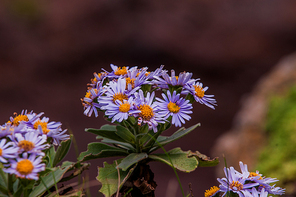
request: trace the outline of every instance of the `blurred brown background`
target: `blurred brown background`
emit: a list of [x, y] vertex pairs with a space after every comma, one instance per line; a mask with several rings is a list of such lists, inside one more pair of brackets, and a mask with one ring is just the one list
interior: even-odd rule
[[[183, 71], [194, 72], [194, 78], [200, 78], [204, 85], [209, 86], [208, 94], [214, 94], [219, 106], [214, 111], [202, 105], [195, 105], [194, 114], [186, 127], [199, 122], [203, 125], [187, 136], [164, 148], [168, 150], [179, 145], [184, 150], [197, 150], [209, 156], [216, 139], [231, 127], [233, 118], [243, 102], [243, 98], [248, 94], [259, 79], [270, 70], [283, 57], [295, 51], [296, 47], [296, 1], [274, 1], [270, 0], [252, 1], [217, 1], [205, 0], [195, 1], [191, 0], [179, 1], [93, 0], [53, 0], [49, 1], [31, 0], [0, 0], [0, 118], [4, 124], [14, 112], [20, 113], [22, 109], [33, 110], [37, 113], [42, 112], [53, 121], [63, 122], [63, 128], [72, 129], [80, 152], [85, 151], [89, 142], [95, 141], [95, 136], [84, 132], [84, 128], [92, 127], [98, 128], [107, 122], [102, 119], [102, 115], [98, 118], [84, 116], [80, 99], [85, 95], [86, 85], [93, 76], [92, 72], [100, 72], [102, 67], [110, 71], [110, 63], [120, 66], [147, 66], [152, 70], [163, 64], [167, 70], [175, 69], [177, 73]], [[185, 191], [189, 191], [188, 184], [192, 184], [194, 196], [203, 196], [204, 190], [218, 184], [214, 168], [200, 168], [190, 174], [179, 173]], [[161, 163], [150, 163], [157, 183], [156, 196], [181, 196], [180, 188], [175, 192], [177, 181], [172, 169]], [[102, 166], [104, 159], [92, 160], [89, 172], [90, 179], [94, 180], [97, 174], [97, 166]], [[67, 159], [73, 161], [77, 160], [73, 146]], [[98, 185], [91, 188], [92, 196], [97, 196]], [[219, 156], [222, 163], [222, 155], [211, 155], [211, 157]]]

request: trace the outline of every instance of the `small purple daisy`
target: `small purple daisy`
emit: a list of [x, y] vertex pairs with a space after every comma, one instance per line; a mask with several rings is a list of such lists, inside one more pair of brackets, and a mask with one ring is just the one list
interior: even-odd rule
[[185, 120], [189, 120], [192, 118], [187, 114], [192, 114], [192, 104], [188, 102], [190, 101], [180, 97], [180, 94], [176, 94], [176, 91], [173, 92], [173, 95], [171, 95], [170, 91], [167, 91], [167, 95], [166, 96], [163, 92], [162, 94], [163, 100], [159, 98], [155, 99], [159, 102], [158, 104], [159, 114], [163, 115], [165, 119], [170, 118], [168, 117], [172, 116], [172, 124], [173, 124], [177, 127], [181, 127], [182, 124], [185, 124]]

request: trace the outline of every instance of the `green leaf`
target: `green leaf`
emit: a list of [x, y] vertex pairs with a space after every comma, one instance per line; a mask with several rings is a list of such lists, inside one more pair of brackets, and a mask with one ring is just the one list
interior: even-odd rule
[[58, 148], [55, 155], [52, 166], [55, 167], [67, 154], [71, 146], [73, 135], [70, 135], [70, 139], [66, 140], [67, 141], [62, 141], [60, 146]]
[[101, 126], [100, 130], [112, 131], [116, 131], [116, 125], [112, 125], [106, 124], [102, 126]]
[[[158, 143], [159, 142], [163, 141], [169, 138], [166, 136], [160, 136], [161, 133], [167, 128], [168, 124], [164, 124], [163, 126], [162, 124], [162, 130], [158, 130], [157, 134], [156, 132], [155, 134], [151, 129], [147, 134], [147, 136], [143, 136], [146, 138], [141, 141], [141, 142], [145, 140], [146, 140], [145, 145], [144, 152], [148, 152], [150, 153], [159, 148], [161, 147], [159, 146], [155, 146], [157, 143], [155, 143], [157, 138]], [[175, 135], [177, 132], [185, 130], [184, 128], [181, 128], [174, 133]], [[154, 147], [155, 148], [150, 148], [154, 146]], [[171, 119], [170, 117], [169, 119]]]
[[93, 142], [95, 143], [89, 143], [88, 146], [88, 150], [84, 152], [81, 153], [78, 158], [78, 161], [84, 161], [99, 158], [111, 157], [116, 156], [124, 156], [128, 155], [127, 151], [123, 150], [122, 149], [107, 145], [103, 143], [97, 142]]
[[149, 136], [149, 140], [146, 140], [148, 141], [143, 143], [146, 143], [143, 150], [145, 151], [143, 152], [153, 152], [151, 151], [150, 151], [154, 144], [155, 144], [156, 140], [156, 139], [160, 139], [158, 138], [163, 131], [164, 130], [159, 130], [155, 133], [151, 130], [150, 130], [147, 135]]
[[[151, 140], [151, 136], [154, 137], [155, 135], [154, 131], [153, 130], [149, 130], [145, 135], [142, 135], [144, 136], [140, 138], [140, 144], [142, 145], [146, 144], [146, 146], [150, 146], [149, 145], [149, 144], [147, 145], [147, 143]], [[147, 125], [147, 127], [150, 127], [146, 124], [145, 126]], [[154, 142], [152, 142], [154, 145], [155, 140]], [[157, 138], [156, 136], [155, 139]]]
[[54, 167], [53, 165], [53, 161], [55, 157], [55, 153], [56, 154], [54, 146], [53, 145], [47, 150], [46, 157], [48, 158], [47, 162], [48, 162], [46, 166], [47, 167], [52, 168], [50, 167]]
[[120, 164], [119, 163], [118, 168], [123, 169], [121, 170], [126, 171], [129, 167], [138, 162], [142, 160], [147, 158], [148, 157], [147, 153], [132, 153], [130, 154], [122, 160]]
[[213, 159], [211, 159], [205, 155], [200, 153], [199, 151], [193, 152], [190, 151], [189, 156], [190, 157], [195, 157], [198, 161], [199, 162], [198, 165], [200, 167], [210, 167], [215, 166], [219, 164], [219, 160], [218, 157], [216, 157]]
[[[33, 189], [29, 196], [30, 197], [35, 197], [41, 195], [48, 190], [46, 188], [50, 188], [55, 184], [54, 180], [58, 183], [61, 179], [67, 170], [73, 166], [69, 165], [68, 166], [63, 168], [59, 167], [55, 168], [55, 171], [50, 173], [44, 177], [39, 177], [43, 179], [43, 183], [42, 180], [39, 185], [34, 188]], [[46, 184], [46, 187], [45, 186]]]
[[101, 138], [104, 139], [100, 142], [102, 142], [115, 145], [120, 148], [127, 149], [125, 150], [130, 150], [131, 152], [135, 152], [136, 150], [133, 146], [128, 143], [123, 142], [119, 142], [111, 139], [105, 138]]
[[22, 195], [23, 191], [23, 189], [21, 185], [16, 189], [18, 190], [14, 191], [13, 196], [14, 197], [20, 197]]
[[[97, 177], [97, 179], [102, 185], [101, 189], [99, 191], [105, 195], [105, 197], [110, 197], [116, 192], [118, 188], [120, 189], [124, 183], [130, 176], [134, 170], [136, 166], [135, 164], [133, 167], [126, 171], [120, 170], [122, 169], [117, 168], [116, 163], [116, 160], [113, 164], [109, 164], [106, 162], [104, 162], [104, 167], [99, 167], [98, 169], [99, 173]], [[121, 160], [117, 160], [118, 163], [117, 164], [120, 163]], [[118, 176], [118, 171], [120, 175], [120, 179]], [[118, 179], [120, 183], [118, 187]]]
[[101, 128], [111, 129], [109, 130], [95, 129], [89, 128], [91, 129], [86, 129], [86, 131], [103, 137], [122, 142], [126, 142], [125, 140], [120, 137], [116, 134], [116, 128], [115, 126], [115, 130], [110, 130], [113, 129], [113, 125], [111, 128], [111, 125], [107, 125], [104, 127]]
[[[7, 188], [6, 188], [1, 185], [0, 186], [0, 197], [2, 192], [2, 194], [7, 194], [9, 193]], [[7, 195], [5, 195], [5, 196], [6, 196]]]
[[137, 121], [135, 117], [134, 116], [130, 116], [129, 115], [128, 120], [132, 125], [135, 125]]
[[2, 163], [0, 163], [1, 166], [0, 171], [0, 176], [1, 174], [0, 179], [0, 191], [4, 193], [6, 193], [3, 191], [8, 191], [8, 174], [6, 173], [4, 173], [3, 169], [2, 171], [3, 167]]
[[134, 144], [135, 142], [135, 136], [126, 128], [122, 126], [119, 125], [116, 127], [117, 131], [115, 133], [127, 142], [131, 144]]
[[20, 183], [19, 179], [16, 179], [14, 183], [13, 184], [13, 192], [16, 193], [19, 188], [19, 181]]
[[[151, 85], [147, 84], [145, 84], [141, 86], [142, 91], [145, 93], [150, 92], [151, 89]], [[146, 95], [145, 94], [145, 96], [146, 96]]]
[[[190, 172], [196, 169], [198, 165], [198, 160], [194, 157], [189, 157], [190, 153], [190, 151], [185, 151], [187, 152], [182, 151], [180, 148], [176, 148], [169, 151], [168, 152], [169, 157], [165, 154], [157, 154], [149, 155], [149, 158], [153, 160], [162, 162], [181, 171], [186, 172]], [[172, 163], [170, 161], [171, 159]], [[170, 160], [169, 158], [170, 156]]]
[[148, 133], [149, 127], [149, 126], [150, 125], [146, 124], [140, 127], [140, 133]]
[[160, 148], [160, 146], [163, 146], [176, 140], [186, 135], [196, 128], [196, 127], [200, 126], [200, 123], [197, 124], [192, 126], [186, 129], [184, 129], [182, 128], [177, 131], [173, 134], [171, 136], [167, 137], [162, 136], [162, 137], [157, 139], [157, 140], [159, 144], [155, 143], [153, 148], [149, 151], [152, 152]]

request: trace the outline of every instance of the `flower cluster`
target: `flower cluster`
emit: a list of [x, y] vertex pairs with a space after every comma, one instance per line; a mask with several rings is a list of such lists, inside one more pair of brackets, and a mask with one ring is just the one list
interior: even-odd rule
[[45, 164], [41, 161], [45, 155], [45, 150], [49, 149], [53, 145], [59, 145], [61, 140], [62, 141], [69, 139], [69, 135], [65, 134], [66, 130], [62, 131], [60, 122], [49, 122], [49, 118], [45, 117], [41, 118], [43, 113], [36, 114], [33, 111], [29, 112], [23, 110], [19, 115], [15, 114], [14, 117], [10, 117], [10, 120], [3, 125], [0, 126], [0, 162], [4, 165], [3, 171], [7, 173], [14, 174], [18, 177], [28, 179], [38, 180], [38, 173], [45, 170]]
[[[199, 82], [199, 79], [192, 79], [192, 73], [183, 72], [176, 76], [174, 70], [171, 71], [171, 76], [161, 67], [152, 72], [148, 72], [148, 68], [128, 67], [119, 67], [111, 64], [111, 72], [104, 70], [100, 73], [94, 73], [94, 78], [92, 79], [85, 96], [82, 100], [85, 115], [90, 116], [94, 113], [97, 118], [99, 111], [104, 111], [105, 115], [109, 118], [111, 122], [121, 122], [131, 117], [135, 117], [139, 126], [147, 124], [150, 130], [157, 132], [158, 125], [170, 121], [177, 127], [179, 127], [191, 118], [189, 114], [192, 114], [192, 103], [195, 101], [211, 108], [215, 110], [216, 101], [212, 95], [206, 95], [205, 93], [208, 87], [203, 87], [203, 84]], [[162, 90], [161, 98], [156, 97], [156, 91]]]
[[226, 193], [232, 196], [245, 197], [266, 197], [270, 194], [276, 195], [280, 195], [284, 194], [285, 190], [279, 187], [276, 187], [273, 183], [279, 181], [275, 178], [267, 178], [262, 176], [262, 174], [259, 174], [259, 171], [253, 172], [249, 172], [246, 164], [239, 162], [241, 172], [236, 171], [233, 167], [228, 168], [224, 168], [224, 172], [226, 177], [221, 179], [219, 178], [217, 179], [220, 184], [219, 187], [215, 186], [211, 187], [210, 189], [205, 191], [205, 197], [210, 197], [227, 196]]

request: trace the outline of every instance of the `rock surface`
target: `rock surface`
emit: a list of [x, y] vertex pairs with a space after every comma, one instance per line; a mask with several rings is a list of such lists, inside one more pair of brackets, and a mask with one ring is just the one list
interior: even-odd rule
[[[237, 169], [239, 169], [238, 162], [242, 161], [247, 164], [249, 169], [254, 169], [258, 156], [259, 150], [263, 147], [266, 142], [267, 137], [265, 131], [266, 117], [268, 110], [269, 99], [274, 95], [284, 95], [291, 86], [295, 86], [296, 82], [296, 53], [287, 57], [281, 61], [255, 85], [253, 91], [243, 100], [241, 109], [238, 112], [234, 120], [232, 128], [227, 132], [218, 138], [213, 149], [213, 155], [225, 156], [228, 166], [233, 166]], [[218, 177], [224, 176], [223, 171], [219, 170], [224, 167], [224, 162], [221, 162], [217, 171]]]

